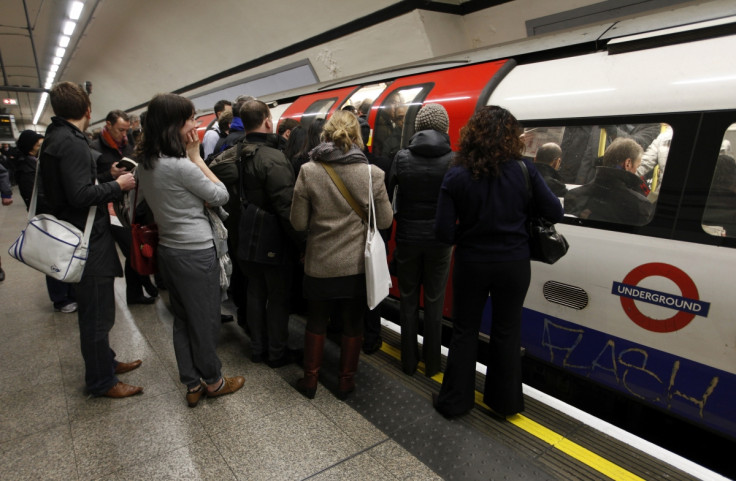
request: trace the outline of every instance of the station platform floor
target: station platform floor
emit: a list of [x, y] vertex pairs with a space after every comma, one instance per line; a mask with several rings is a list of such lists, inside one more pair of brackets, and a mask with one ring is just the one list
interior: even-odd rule
[[[332, 395], [337, 383], [338, 345], [328, 341], [316, 399], [307, 400], [292, 387], [301, 374], [299, 366], [290, 365], [276, 369], [251, 362], [249, 339], [237, 323], [222, 324], [218, 349], [225, 376], [244, 375], [245, 387], [235, 394], [201, 401], [197, 408], [188, 408], [184, 399], [185, 389], [179, 382], [172, 342], [172, 317], [167, 307], [168, 293], [162, 290], [155, 304], [126, 306], [124, 279], [116, 279], [116, 322], [111, 334], [111, 345], [121, 361], [144, 360], [141, 368], [120, 376], [124, 382], [145, 387], [144, 394], [124, 399], [93, 398], [86, 396], [76, 314], [54, 312], [41, 274], [7, 256], [6, 251], [25, 224], [26, 212], [16, 190], [15, 204], [0, 209], [0, 252], [7, 279], [0, 284], [0, 416], [0, 478], [11, 480], [149, 480], [153, 479], [314, 480], [342, 480], [527, 479], [531, 480], [664, 479], [685, 480], [694, 478], [583, 426], [577, 420], [552, 412], [536, 400], [527, 400], [527, 418], [496, 420], [479, 408], [463, 418], [448, 421], [433, 410], [429, 394], [439, 389], [438, 378], [428, 379], [419, 372], [412, 377], [402, 374], [396, 348], [396, 335], [386, 331], [384, 349], [375, 355], [361, 357], [356, 390], [345, 403]], [[561, 447], [566, 441], [576, 449], [604, 452], [605, 459], [586, 462]], [[304, 322], [292, 315], [290, 330], [292, 348], [301, 346]], [[548, 440], [544, 431], [563, 433], [559, 441]], [[542, 427], [531, 429], [518, 426], [526, 420]]]

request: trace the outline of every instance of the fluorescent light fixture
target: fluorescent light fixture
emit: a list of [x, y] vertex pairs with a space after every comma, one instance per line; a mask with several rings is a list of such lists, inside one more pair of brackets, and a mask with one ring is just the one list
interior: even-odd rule
[[48, 97], [48, 93], [44, 92], [41, 96], [40, 98], [38, 107], [32, 123], [33, 125], [37, 125], [40, 117], [45, 107]]
[[72, 20], [77, 20], [80, 18], [82, 10], [85, 4], [81, 1], [74, 1], [71, 5], [69, 16]]
[[60, 64], [62, 60], [60, 57], [54, 57], [52, 60], [52, 64], [55, 65], [60, 65]]
[[57, 72], [59, 68], [59, 66], [54, 64], [53, 63], [50, 67], [50, 71], [53, 72]]
[[66, 49], [61, 47], [58, 47], [56, 50], [56, 56], [59, 57], [63, 58], [65, 54]]
[[65, 35], [62, 35], [59, 40], [59, 46], [62, 47], [66, 48], [69, 45], [70, 41], [70, 37]]
[[67, 21], [66, 21], [64, 25], [63, 30], [64, 35], [71, 36], [76, 26], [76, 22], [69, 20]]
[[45, 83], [44, 88], [46, 89], [50, 89], [52, 87], [53, 83], [54, 82], [49, 80]]

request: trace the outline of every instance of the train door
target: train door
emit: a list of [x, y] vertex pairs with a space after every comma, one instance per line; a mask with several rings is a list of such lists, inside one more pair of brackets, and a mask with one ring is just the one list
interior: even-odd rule
[[474, 112], [483, 88], [506, 62], [502, 60], [493, 62], [473, 65], [440, 71], [398, 78], [377, 98], [373, 104], [369, 121], [373, 127], [372, 150], [374, 154], [392, 158], [399, 149], [405, 148], [414, 132], [414, 121], [416, 114], [424, 103], [439, 103], [445, 107], [450, 118], [450, 139], [453, 146], [457, 144], [460, 129]]
[[[504, 60], [409, 76], [397, 79], [373, 102], [369, 122], [373, 127], [371, 142], [371, 151], [373, 155], [386, 157], [392, 161], [397, 151], [407, 147], [412, 136], [415, 132], [414, 126], [416, 115], [423, 104], [432, 103], [442, 104], [447, 111], [450, 121], [449, 133], [451, 145], [456, 146], [459, 139], [459, 131], [474, 112], [484, 88], [504, 64]], [[452, 294], [451, 283], [447, 284], [443, 316], [451, 317]], [[391, 293], [392, 297], [399, 297], [398, 282], [395, 277]], [[393, 238], [389, 243], [389, 257], [393, 255], [395, 244]]]
[[304, 128], [308, 128], [311, 123], [316, 119], [325, 119], [348, 99], [349, 97], [356, 89], [355, 87], [347, 87], [345, 88], [316, 93], [303, 96], [294, 101], [281, 115], [281, 119], [292, 118], [298, 121]]

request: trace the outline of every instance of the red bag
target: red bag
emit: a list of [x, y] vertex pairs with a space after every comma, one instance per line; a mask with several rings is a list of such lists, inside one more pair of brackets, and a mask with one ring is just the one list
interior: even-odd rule
[[156, 224], [143, 225], [135, 223], [135, 208], [137, 205], [137, 186], [136, 191], [131, 222], [131, 234], [132, 240], [131, 245], [130, 260], [131, 266], [139, 275], [150, 275], [155, 273], [156, 269], [156, 253], [158, 242], [158, 230]]
[[150, 275], [156, 272], [156, 252], [158, 241], [158, 230], [156, 224], [144, 225], [133, 223], [131, 229], [132, 240], [130, 258], [131, 267], [140, 275]]

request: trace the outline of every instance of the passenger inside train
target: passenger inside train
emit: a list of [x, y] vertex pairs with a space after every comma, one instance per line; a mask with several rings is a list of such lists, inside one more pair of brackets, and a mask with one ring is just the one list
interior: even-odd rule
[[597, 167], [592, 181], [565, 194], [565, 206], [566, 212], [584, 219], [599, 220], [634, 225], [643, 225], [647, 223], [653, 211], [653, 206], [646, 197], [642, 186], [643, 180], [635, 174], [640, 164], [643, 151], [640, 145], [632, 139], [622, 138], [613, 141], [604, 153], [602, 166]]

